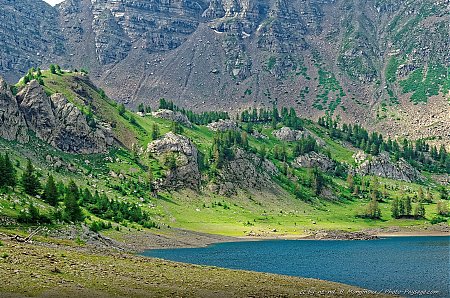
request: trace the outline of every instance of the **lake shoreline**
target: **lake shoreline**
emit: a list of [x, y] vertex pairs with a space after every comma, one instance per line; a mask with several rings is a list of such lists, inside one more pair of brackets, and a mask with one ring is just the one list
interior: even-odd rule
[[315, 240], [324, 241], [329, 240], [360, 241], [375, 240], [387, 237], [415, 237], [450, 236], [450, 227], [447, 225], [436, 225], [428, 227], [399, 227], [377, 228], [359, 231], [350, 232], [339, 230], [318, 230], [304, 231], [308, 234], [280, 234], [275, 233], [256, 235], [238, 236], [236, 237], [211, 234], [180, 229], [172, 229], [158, 233], [143, 233], [131, 235], [128, 239], [124, 239], [124, 243], [132, 250], [138, 254], [146, 250], [161, 249], [188, 248], [199, 248], [220, 243], [235, 242], [278, 240]]

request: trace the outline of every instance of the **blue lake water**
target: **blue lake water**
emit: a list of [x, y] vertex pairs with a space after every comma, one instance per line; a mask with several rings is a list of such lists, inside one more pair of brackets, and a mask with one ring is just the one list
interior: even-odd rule
[[209, 246], [205, 248], [193, 248], [154, 250], [145, 251], [142, 255], [147, 256], [188, 263], [272, 273], [320, 279], [352, 285], [376, 291], [391, 293], [393, 292], [403, 296], [416, 297], [450, 297], [449, 287], [450, 263], [450, 237], [392, 237], [378, 240], [364, 241], [349, 241], [283, 240], [224, 243]]

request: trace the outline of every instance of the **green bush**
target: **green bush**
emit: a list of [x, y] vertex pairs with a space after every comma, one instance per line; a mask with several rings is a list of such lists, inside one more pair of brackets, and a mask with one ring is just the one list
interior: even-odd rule
[[439, 216], [435, 216], [434, 218], [430, 220], [430, 223], [434, 225], [435, 224], [444, 223], [442, 222], [447, 222], [447, 219], [443, 218], [445, 217]]

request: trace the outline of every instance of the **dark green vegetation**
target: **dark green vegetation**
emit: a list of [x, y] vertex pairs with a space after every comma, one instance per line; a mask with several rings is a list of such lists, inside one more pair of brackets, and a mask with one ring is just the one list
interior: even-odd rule
[[[28, 144], [0, 141], [3, 154], [0, 160], [2, 194], [0, 198], [1, 215], [28, 224], [56, 224], [84, 222], [94, 231], [119, 232], [124, 228], [151, 229], [162, 227], [177, 227], [213, 233], [242, 236], [252, 231], [262, 235], [301, 234], [310, 229], [342, 229], [359, 230], [373, 227], [423, 225], [447, 220], [448, 189], [436, 183], [431, 176], [437, 174], [448, 174], [450, 159], [445, 149], [428, 146], [425, 141], [385, 140], [382, 135], [368, 132], [360, 126], [343, 124], [331, 118], [321, 118], [318, 124], [299, 118], [293, 109], [274, 107], [270, 109], [252, 109], [241, 113], [237, 130], [214, 133], [204, 126], [194, 123], [209, 123], [216, 120], [230, 118], [228, 114], [212, 112], [198, 114], [177, 107], [169, 101], [160, 100], [160, 108], [173, 109], [186, 115], [195, 125], [191, 128], [172, 121], [137, 115], [109, 99], [104, 92], [91, 84], [85, 75], [75, 72], [61, 72], [55, 67], [55, 75], [50, 71], [40, 71], [47, 93], [61, 93], [81, 110], [94, 126], [101, 121], [110, 123], [114, 134], [119, 143], [106, 154], [86, 155], [66, 154], [54, 149], [35, 138]], [[202, 176], [200, 189], [163, 187], [160, 183], [181, 166], [178, 154], [168, 154], [160, 158], [144, 152], [148, 142], [162, 138], [169, 130], [188, 137], [198, 149], [199, 168]], [[276, 170], [269, 175], [272, 184], [264, 185], [258, 190], [240, 186], [237, 180], [234, 194], [220, 194], [210, 188], [211, 183], [219, 183], [222, 176], [236, 157], [238, 149], [254, 157], [274, 164]], [[394, 162], [403, 158], [424, 174], [425, 180], [414, 183], [354, 174], [350, 169], [355, 165], [354, 157], [355, 147], [360, 148], [374, 158], [384, 151], [388, 152]], [[294, 166], [296, 158], [312, 153], [320, 154], [333, 161], [333, 166], [325, 171], [318, 167], [306, 168]], [[274, 137], [272, 131], [286, 127], [308, 134], [292, 142], [282, 141]], [[409, 197], [411, 201], [411, 213], [389, 212], [396, 199], [402, 201]], [[49, 155], [59, 159], [63, 166], [51, 167], [46, 160]], [[24, 85], [22, 81], [15, 87], [19, 89]], [[257, 171], [263, 171], [260, 165], [256, 165]], [[79, 89], [76, 93], [73, 88], [74, 83]], [[256, 178], [251, 176], [243, 179], [251, 180]], [[254, 137], [259, 134], [266, 137]]]
[[375, 132], [370, 133], [359, 125], [343, 124], [341, 129], [338, 125], [339, 123], [329, 117], [323, 117], [318, 120], [319, 125], [330, 130], [330, 136], [335, 140], [339, 140], [348, 142], [367, 153], [377, 157], [383, 151], [391, 154], [393, 160], [397, 161], [402, 157], [418, 169], [438, 173], [450, 173], [450, 157], [443, 145], [438, 148], [435, 146], [430, 146], [423, 140], [419, 139], [414, 142], [405, 138], [400, 143], [396, 140], [389, 139], [385, 140], [382, 135]]

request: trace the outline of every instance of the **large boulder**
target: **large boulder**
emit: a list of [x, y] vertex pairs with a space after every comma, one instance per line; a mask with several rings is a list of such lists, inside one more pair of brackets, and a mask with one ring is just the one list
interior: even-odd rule
[[179, 188], [186, 187], [194, 189], [199, 189], [200, 185], [201, 177], [198, 160], [198, 151], [195, 145], [191, 142], [189, 138], [169, 132], [159, 139], [148, 144], [147, 152], [160, 159], [163, 161], [173, 154], [176, 160], [176, 167], [167, 171], [166, 177], [162, 183], [163, 187]]
[[300, 140], [303, 138], [306, 138], [310, 136], [314, 138], [319, 146], [325, 146], [326, 144], [324, 141], [315, 134], [307, 129], [299, 130], [295, 130], [289, 127], [283, 127], [277, 130], [274, 130], [272, 134], [278, 139], [283, 141], [292, 142]]
[[298, 157], [294, 160], [293, 165], [295, 167], [308, 168], [312, 168], [316, 167], [320, 169], [322, 171], [326, 172], [334, 170], [336, 166], [336, 163], [331, 159], [327, 156], [321, 153], [318, 153], [313, 151], [306, 154]]
[[111, 132], [106, 128], [100, 126], [90, 127], [87, 122], [86, 117], [78, 108], [69, 102], [60, 94], [54, 94], [50, 97], [47, 96], [43, 88], [34, 79], [17, 95], [17, 101], [19, 105], [20, 111], [24, 116], [28, 129], [34, 132], [38, 138], [63, 151], [71, 153], [80, 153], [84, 154], [101, 153], [106, 152], [113, 143], [113, 138]]
[[[386, 152], [382, 152], [378, 156], [374, 156], [372, 159], [367, 159], [363, 161], [357, 167], [353, 169], [353, 173], [363, 176], [368, 175], [374, 175], [387, 178], [409, 182], [419, 181], [424, 179], [420, 172], [413, 167], [406, 161], [403, 158], [396, 162], [391, 161], [390, 155]], [[362, 156], [364, 156], [360, 153], [356, 153], [354, 157], [357, 162], [361, 162]]]
[[234, 157], [230, 160], [225, 161], [221, 168], [217, 171], [217, 175], [213, 181], [209, 186], [211, 190], [223, 195], [235, 195], [239, 189], [250, 190], [260, 190], [273, 191], [278, 188], [272, 180], [272, 176], [277, 176], [279, 172], [275, 165], [270, 161], [255, 154], [237, 148], [234, 152]]
[[156, 118], [164, 119], [176, 122], [190, 128], [192, 127], [192, 124], [187, 117], [187, 116], [177, 111], [174, 111], [166, 109], [161, 109], [152, 113], [152, 116]]
[[216, 122], [211, 123], [208, 125], [207, 126], [210, 130], [218, 132], [222, 132], [232, 130], [237, 130], [238, 128], [238, 126], [236, 122], [228, 119], [226, 120], [221, 119]]
[[23, 143], [27, 142], [29, 139], [27, 132], [27, 126], [24, 118], [21, 112], [13, 94], [11, 92], [6, 82], [0, 76], [0, 137], [9, 140], [14, 140]]

